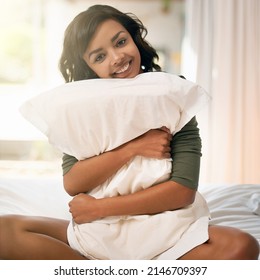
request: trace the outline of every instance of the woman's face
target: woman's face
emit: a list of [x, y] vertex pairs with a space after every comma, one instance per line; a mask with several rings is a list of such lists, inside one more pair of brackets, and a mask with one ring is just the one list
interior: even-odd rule
[[84, 54], [83, 58], [90, 68], [101, 78], [133, 78], [141, 72], [141, 59], [139, 51], [131, 36], [128, 32], [121, 24], [114, 20], [109, 19], [100, 24], [97, 29]]

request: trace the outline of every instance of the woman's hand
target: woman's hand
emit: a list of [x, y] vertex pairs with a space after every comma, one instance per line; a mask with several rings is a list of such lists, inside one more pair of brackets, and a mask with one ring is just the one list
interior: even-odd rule
[[74, 196], [80, 193], [86, 193], [104, 182], [112, 176], [124, 165], [136, 156], [143, 156], [149, 158], [158, 158], [156, 159], [170, 158], [170, 142], [172, 138], [170, 131], [165, 127], [157, 129], [152, 129], [140, 136], [112, 150], [85, 160], [78, 161], [64, 177], [64, 187], [68, 194]]
[[164, 127], [163, 127], [159, 129], [152, 129], [142, 135], [127, 143], [127, 148], [131, 150], [134, 156], [138, 156], [136, 155], [143, 156], [149, 158], [156, 158], [158, 159], [169, 158], [171, 157], [170, 150], [171, 152], [170, 145], [170, 141], [172, 140], [172, 136], [168, 128]]
[[89, 195], [81, 193], [75, 196], [69, 203], [70, 211], [75, 222], [79, 224], [92, 222], [102, 218], [114, 216], [136, 215], [149, 214], [155, 214], [167, 211], [171, 211], [185, 207], [193, 203], [195, 197], [196, 191], [172, 181], [168, 181], [135, 193], [127, 195], [97, 199]]
[[86, 223], [94, 221], [98, 219], [97, 202], [98, 200], [91, 196], [86, 194], [81, 193], [77, 195], [69, 202], [69, 210], [75, 222], [78, 224]]

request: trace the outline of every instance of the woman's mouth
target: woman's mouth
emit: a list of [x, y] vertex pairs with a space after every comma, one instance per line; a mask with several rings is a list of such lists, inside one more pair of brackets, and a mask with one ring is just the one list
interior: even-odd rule
[[128, 70], [128, 69], [130, 65], [130, 63], [128, 63], [125, 65], [117, 71], [116, 70], [115, 74], [121, 74]]

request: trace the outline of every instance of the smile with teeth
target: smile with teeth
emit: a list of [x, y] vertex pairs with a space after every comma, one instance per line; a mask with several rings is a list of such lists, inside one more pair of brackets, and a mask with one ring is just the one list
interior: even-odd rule
[[122, 67], [119, 71], [115, 72], [115, 74], [120, 74], [126, 71], [126, 69], [127, 71], [130, 65], [130, 63], [127, 63], [126, 65]]

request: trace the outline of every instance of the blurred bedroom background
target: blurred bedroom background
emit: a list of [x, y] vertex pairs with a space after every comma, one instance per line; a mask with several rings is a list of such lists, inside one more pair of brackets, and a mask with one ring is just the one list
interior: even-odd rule
[[200, 84], [208, 91], [212, 98], [211, 103], [197, 116], [199, 123], [203, 144], [203, 152], [200, 183], [260, 183], [260, 124], [260, 1], [256, 0], [138, 0], [117, 0], [105, 1], [83, 0], [19, 0], [5, 1], [1, 0], [0, 23], [0, 176], [61, 176], [61, 153], [49, 145], [45, 137], [23, 118], [18, 111], [19, 106], [27, 99], [43, 91], [64, 83], [58, 69], [58, 62], [62, 47], [63, 33], [69, 22], [80, 12], [95, 4], [109, 4], [125, 12], [131, 12], [137, 15], [148, 29], [147, 39], [159, 52], [161, 65], [165, 71], [178, 75], [182, 74], [188, 79]]

